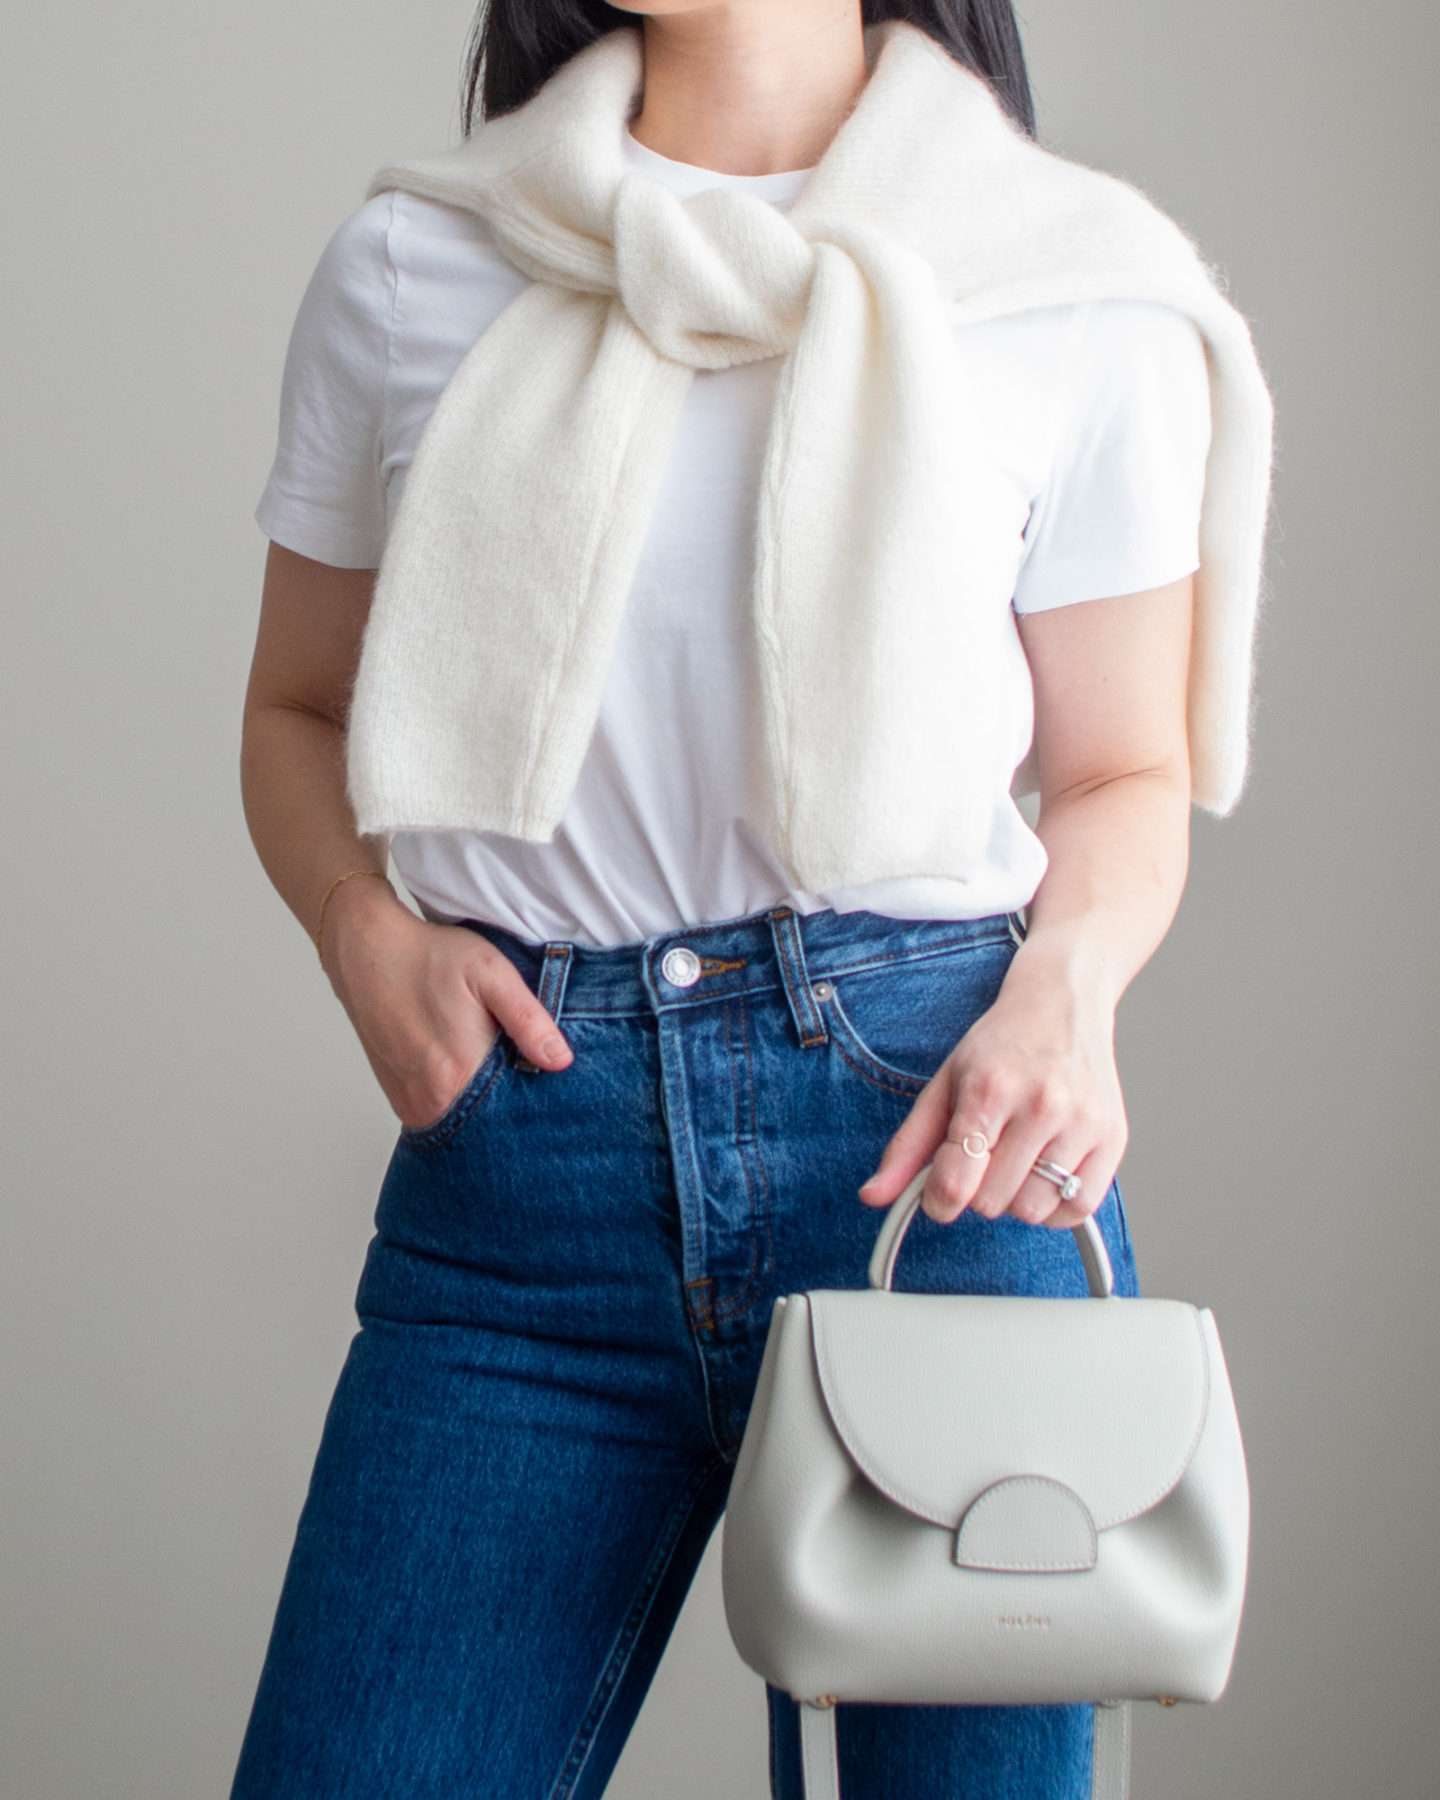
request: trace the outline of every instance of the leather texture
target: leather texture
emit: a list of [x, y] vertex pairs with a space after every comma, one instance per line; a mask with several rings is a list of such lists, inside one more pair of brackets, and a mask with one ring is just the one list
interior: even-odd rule
[[799, 1708], [804, 1800], [839, 1800], [839, 1777], [835, 1705], [821, 1706], [806, 1702]]
[[954, 1560], [963, 1567], [1004, 1572], [1059, 1573], [1094, 1569], [1098, 1558], [1098, 1535], [1092, 1513], [1072, 1488], [1046, 1477], [1020, 1476], [998, 1482], [978, 1496], [965, 1513], [957, 1532]]
[[[1248, 1483], [1238, 1421], [1217, 1327], [1209, 1311], [1169, 1299], [1052, 1299], [898, 1294], [873, 1290], [796, 1294], [778, 1300], [727, 1511], [723, 1548], [723, 1599], [740, 1656], [768, 1681], [801, 1700], [948, 1704], [1099, 1703], [1145, 1698], [1217, 1699], [1228, 1681], [1243, 1604], [1248, 1552]], [[1124, 1721], [1096, 1711], [1111, 1800]], [[904, 1221], [878, 1245], [872, 1274], [887, 1283]], [[892, 1220], [917, 1201], [924, 1170], [892, 1209]]]
[[1096, 1705], [1094, 1716], [1094, 1732], [1092, 1762], [1092, 1800], [1128, 1800], [1130, 1784], [1132, 1709], [1128, 1703]]
[[1201, 1315], [1194, 1307], [1167, 1300], [1084, 1301], [835, 1291], [795, 1297], [813, 1353], [814, 1379], [826, 1419], [849, 1459], [891, 1502], [952, 1531], [984, 1490], [1014, 1475], [1043, 1475], [1080, 1495], [1101, 1531], [1144, 1513], [1175, 1486], [1195, 1449], [1208, 1412], [1209, 1364]]

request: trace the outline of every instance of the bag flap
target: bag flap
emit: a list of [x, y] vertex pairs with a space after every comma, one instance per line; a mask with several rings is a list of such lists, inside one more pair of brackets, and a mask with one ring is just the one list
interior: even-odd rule
[[835, 1429], [862, 1474], [895, 1504], [938, 1525], [955, 1527], [982, 1491], [1021, 1474], [1063, 1483], [1083, 1500], [1099, 1530], [1136, 1517], [1157, 1504], [1180, 1480], [1198, 1443], [1208, 1405], [1208, 1362], [1199, 1312], [1187, 1303], [1169, 1300], [1089, 1300], [899, 1294], [864, 1290], [811, 1292], [808, 1299], [819, 1383]]

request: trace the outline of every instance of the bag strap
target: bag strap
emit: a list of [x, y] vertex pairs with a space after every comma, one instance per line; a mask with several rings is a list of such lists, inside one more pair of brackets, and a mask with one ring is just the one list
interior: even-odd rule
[[[1091, 1800], [1129, 1800], [1131, 1707], [1127, 1702], [1094, 1706]], [[799, 1706], [804, 1800], [840, 1800], [835, 1703], [820, 1705], [806, 1701]]]
[[831, 1702], [821, 1705], [806, 1701], [800, 1705], [800, 1741], [803, 1781], [803, 1800], [840, 1800], [835, 1703]]
[[1092, 1800], [1128, 1800], [1130, 1783], [1132, 1706], [1127, 1701], [1095, 1705], [1092, 1756]]
[[[927, 1163], [912, 1180], [888, 1210], [879, 1230], [869, 1265], [869, 1285], [872, 1289], [890, 1291], [895, 1265], [903, 1239], [919, 1208], [924, 1186], [933, 1164]], [[1083, 1262], [1090, 1294], [1096, 1298], [1108, 1298], [1113, 1294], [1114, 1284], [1113, 1270], [1103, 1237], [1093, 1217], [1088, 1217], [1071, 1230]]]

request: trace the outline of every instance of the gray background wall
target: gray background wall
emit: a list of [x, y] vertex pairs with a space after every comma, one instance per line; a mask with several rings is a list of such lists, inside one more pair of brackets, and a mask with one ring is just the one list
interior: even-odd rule
[[[467, 1], [255, 0], [244, 6], [76, 3], [8, 9], [0, 127], [6, 135], [5, 456], [4, 941], [0, 1777], [4, 1800], [208, 1800], [225, 1795], [324, 1408], [353, 1326], [350, 1304], [393, 1124], [304, 937], [269, 890], [243, 832], [235, 750], [264, 547], [248, 516], [268, 464], [280, 362], [295, 303], [322, 244], [381, 161], [447, 137]], [[1058, 149], [1136, 178], [1226, 266], [1274, 382], [1281, 426], [1277, 525], [1252, 788], [1230, 822], [1197, 821], [1193, 876], [1175, 932], [1124, 1004], [1121, 1044], [1134, 1139], [1122, 1174], [1150, 1290], [1213, 1302], [1226, 1337], [1253, 1463], [1253, 1590], [1231, 1692], [1220, 1706], [1141, 1718], [1138, 1796], [1428, 1797], [1440, 1762], [1437, 1662], [1437, 1273], [1434, 843], [1435, 113], [1440, 17], [1426, 1], [1022, 0], [1044, 127]], [[709, 1563], [612, 1791], [615, 1800], [760, 1800], [765, 1768], [759, 1690], [728, 1649]]]

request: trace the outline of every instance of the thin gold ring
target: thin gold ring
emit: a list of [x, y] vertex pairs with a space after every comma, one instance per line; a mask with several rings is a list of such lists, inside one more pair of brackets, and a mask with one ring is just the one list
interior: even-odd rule
[[[988, 1139], [983, 1132], [973, 1131], [963, 1135], [960, 1141], [960, 1147], [963, 1153], [975, 1159], [980, 1159], [988, 1155], [990, 1147]], [[978, 1148], [972, 1146], [972, 1141], [978, 1144]]]

